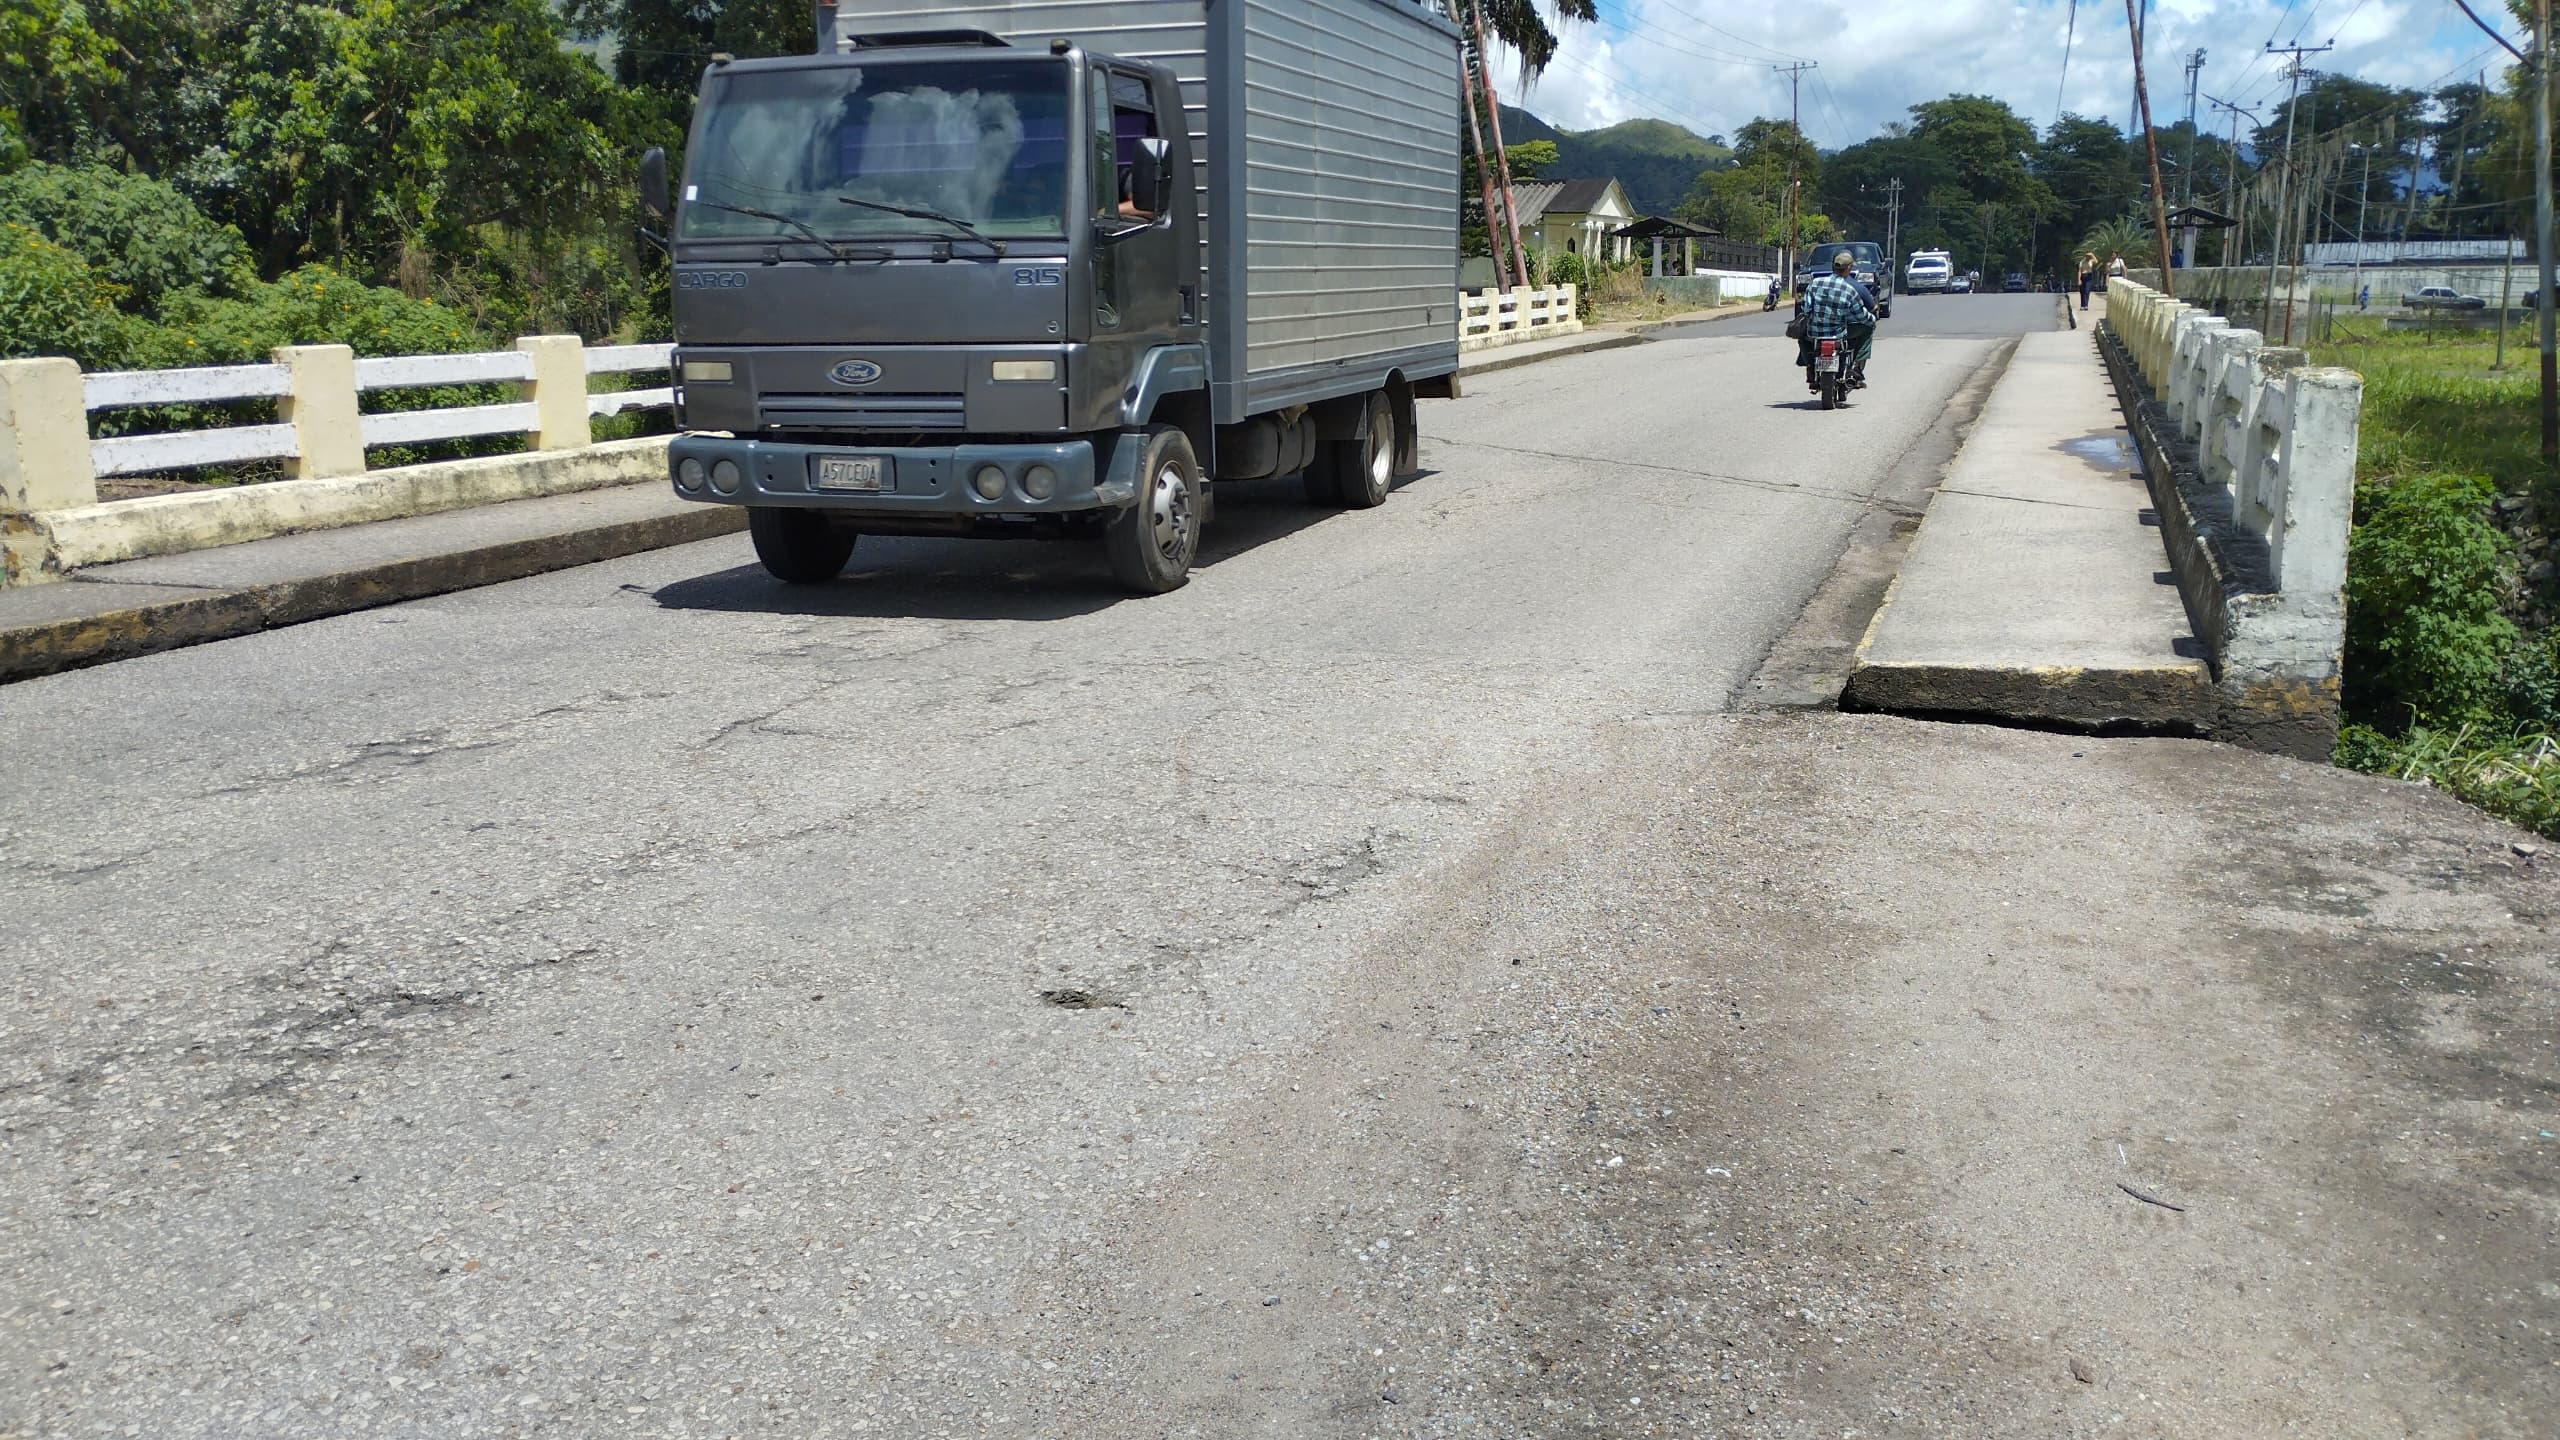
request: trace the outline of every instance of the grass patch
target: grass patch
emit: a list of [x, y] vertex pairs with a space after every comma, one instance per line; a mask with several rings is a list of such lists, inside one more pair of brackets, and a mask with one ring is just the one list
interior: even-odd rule
[[2505, 735], [2482, 726], [2466, 725], [2443, 730], [2419, 726], [2397, 737], [2364, 726], [2351, 726], [2342, 734], [2337, 760], [2344, 767], [2395, 778], [2424, 781], [2492, 814], [2547, 837], [2560, 839], [2560, 740], [2549, 733], [2526, 730]]
[[2333, 342], [2310, 347], [2313, 363], [2356, 369], [2366, 378], [2360, 433], [2359, 484], [2383, 487], [2411, 475], [2443, 470], [2487, 476], [2501, 494], [2530, 496], [2546, 515], [2560, 512], [2560, 492], [2551, 469], [2540, 460], [2538, 362], [2529, 340], [2510, 335], [2503, 369], [2497, 368], [2494, 339], [2474, 332], [2358, 334], [2341, 325]]

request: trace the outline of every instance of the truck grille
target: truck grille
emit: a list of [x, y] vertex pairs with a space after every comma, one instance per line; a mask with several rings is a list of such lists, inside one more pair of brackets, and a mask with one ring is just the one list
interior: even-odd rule
[[965, 428], [965, 397], [958, 393], [896, 394], [770, 393], [759, 397], [759, 421], [766, 428], [910, 431], [957, 431]]

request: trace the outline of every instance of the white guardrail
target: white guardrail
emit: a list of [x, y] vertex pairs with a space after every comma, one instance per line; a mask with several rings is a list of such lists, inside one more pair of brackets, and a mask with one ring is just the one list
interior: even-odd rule
[[1569, 284], [1541, 289], [1489, 290], [1460, 294], [1460, 345], [1463, 352], [1530, 340], [1578, 333], [1584, 328], [1578, 313], [1578, 286]]
[[[364, 449], [510, 434], [528, 435], [539, 449], [579, 448], [591, 442], [590, 418], [671, 404], [670, 386], [590, 393], [589, 377], [666, 370], [672, 348], [668, 343], [587, 347], [577, 337], [545, 336], [522, 339], [512, 351], [357, 359], [343, 346], [286, 347], [268, 364], [83, 374], [79, 381], [83, 414], [122, 408], [275, 399], [277, 422], [94, 438], [87, 445], [93, 479], [255, 461], [281, 460], [294, 478], [325, 478], [363, 472]], [[357, 397], [365, 393], [488, 383], [515, 383], [520, 393], [514, 401], [470, 406], [365, 413]]]

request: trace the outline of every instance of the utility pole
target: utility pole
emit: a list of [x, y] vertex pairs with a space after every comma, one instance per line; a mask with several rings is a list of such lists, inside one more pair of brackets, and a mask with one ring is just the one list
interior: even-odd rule
[[1802, 141], [1800, 122], [1800, 78], [1803, 71], [1818, 68], [1815, 62], [1799, 62], [1788, 65], [1772, 66], [1773, 71], [1788, 75], [1791, 87], [1791, 110], [1789, 148], [1789, 184], [1782, 211], [1782, 240], [1784, 249], [1782, 272], [1790, 292], [1799, 288], [1794, 268], [1800, 228], [1800, 189], [1799, 164]]
[[[2288, 53], [2293, 57], [2287, 71], [2292, 86], [2288, 99], [2284, 168], [2280, 171], [2276, 216], [2277, 233], [2271, 251], [2265, 303], [2266, 319], [2273, 319], [2276, 272], [2283, 259], [2286, 224], [2286, 207], [2295, 160], [2294, 133], [2302, 77], [2306, 72], [2302, 62], [2303, 55], [2328, 52], [2334, 45], [2311, 47], [2297, 45], [2278, 47], [2270, 43], [2265, 47], [2268, 54]], [[2289, 346], [2292, 342], [2293, 284], [2289, 282], [2287, 288], [2283, 343]]]
[[1886, 249], [1888, 273], [1886, 282], [1891, 283], [1892, 273], [1900, 271], [1898, 240], [1900, 197], [1904, 184], [1898, 177], [1888, 182], [1888, 233]]
[[2207, 51], [2200, 47], [2191, 53], [2185, 66], [2187, 81], [2187, 99], [2186, 120], [2187, 130], [2185, 159], [2182, 169], [2181, 207], [2192, 205], [2195, 146], [2197, 139], [2197, 106], [2200, 72], [2206, 63]]
[[2237, 133], [2240, 116], [2246, 112], [2254, 118], [2254, 107], [2244, 106], [2207, 95], [2206, 99], [2215, 106], [2231, 113], [2231, 131], [2227, 154], [2226, 208], [2230, 216], [2238, 222], [2225, 243], [2222, 264], [2232, 266], [2236, 258], [2245, 259], [2245, 217], [2240, 199], [2239, 162], [2237, 151]]
[[2541, 457], [2547, 465], [2560, 460], [2560, 348], [2555, 348], [2555, 286], [2551, 46], [2551, 0], [2535, 0], [2535, 78], [2536, 218], [2539, 290], [2536, 307], [2539, 334], [2541, 407]]
[[1500, 126], [1498, 98], [1490, 71], [1491, 53], [1488, 48], [1480, 0], [1470, 0], [1469, 5], [1493, 150], [1493, 156], [1510, 244], [1516, 270], [1516, 283], [1525, 289], [1531, 282], [1526, 252], [1521, 239], [1516, 198]]
[[2142, 29], [2136, 10], [2137, 0], [2126, 0], [2129, 27], [2133, 32], [2133, 62], [2136, 100], [2147, 149], [2151, 187], [2151, 207], [2162, 280], [2162, 294], [2175, 299], [2175, 276], [2172, 264], [2166, 225], [2166, 210], [2156, 137], [2144, 79]]
[[1496, 265], [1498, 289], [1507, 291], [1513, 288], [1513, 256], [1506, 250], [1504, 228], [1494, 195], [1494, 168], [1491, 158], [1486, 152], [1478, 106], [1482, 93], [1482, 55], [1479, 51], [1473, 64], [1467, 66], [1462, 76], [1466, 93], [1469, 136], [1478, 162], [1479, 184], [1488, 235], [1489, 252]]

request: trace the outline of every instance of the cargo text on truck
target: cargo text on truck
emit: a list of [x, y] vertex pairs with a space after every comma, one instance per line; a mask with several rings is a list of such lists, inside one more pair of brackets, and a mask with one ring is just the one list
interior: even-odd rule
[[953, 5], [903, 0], [821, 15], [815, 55], [712, 63], [705, 71], [680, 189], [669, 195], [663, 155], [643, 162], [644, 199], [673, 222], [678, 436], [668, 453], [677, 495], [747, 507], [757, 556], [782, 581], [816, 583], [839, 574], [861, 534], [1101, 539], [1117, 579], [1144, 594], [1184, 583], [1219, 482], [1302, 472], [1315, 502], [1369, 508], [1418, 465], [1414, 401], [1454, 393], [1460, 44], [1455, 27], [1403, 0], [1018, 0]]

